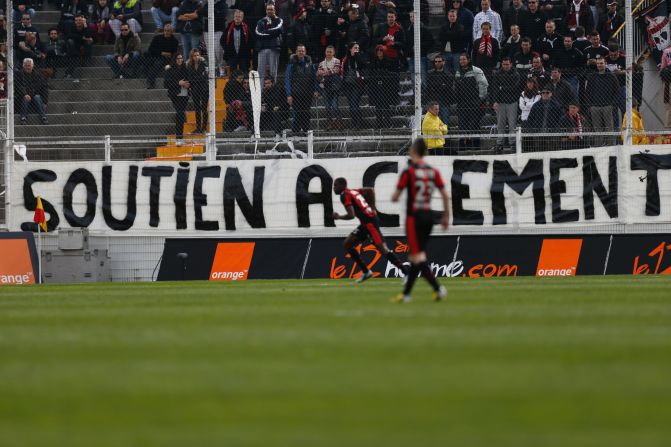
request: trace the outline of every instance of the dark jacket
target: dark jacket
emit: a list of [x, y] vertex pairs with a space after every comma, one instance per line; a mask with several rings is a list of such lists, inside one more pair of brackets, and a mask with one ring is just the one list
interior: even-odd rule
[[197, 67], [187, 64], [187, 78], [191, 85], [190, 89], [192, 94], [206, 96], [208, 92], [208, 77], [207, 68], [205, 62], [201, 61]]
[[177, 13], [178, 20], [177, 21], [177, 31], [181, 33], [200, 34], [204, 32], [202, 19], [200, 15], [194, 19], [185, 21], [186, 20], [179, 20], [179, 17], [184, 14], [191, 13], [199, 11], [199, 3], [194, 0], [184, 0]]
[[[220, 44], [223, 49], [223, 56], [225, 60], [228, 60], [236, 58], [242, 58], [247, 60], [251, 59], [252, 45], [252, 37], [251, 32], [248, 26], [244, 21], [238, 27], [233, 20], [228, 26], [226, 30], [222, 35], [220, 39]], [[234, 33], [236, 28], [241, 32], [240, 37], [240, 42], [239, 51], [236, 54], [234, 42]]]
[[[420, 35], [421, 39], [420, 44], [421, 57], [426, 57], [430, 51], [434, 48], [435, 44], [432, 32], [423, 25], [420, 25]], [[414, 25], [411, 24], [405, 31], [405, 57], [414, 57]]]
[[[541, 100], [534, 104], [530, 112], [528, 120], [528, 128], [533, 131], [542, 132], [551, 131], [560, 128], [564, 112], [560, 104], [553, 98], [546, 102]], [[545, 126], [543, 126], [543, 122], [546, 111], [547, 107], [547, 116], [545, 120]]]
[[123, 56], [130, 53], [137, 52], [141, 51], [141, 44], [139, 36], [130, 31], [127, 37], [120, 36], [116, 39], [114, 47], [114, 52], [115, 56]]
[[287, 96], [300, 96], [304, 97], [313, 94], [313, 92], [318, 90], [318, 86], [316, 78], [316, 68], [312, 62], [311, 58], [307, 55], [300, 61], [295, 54], [290, 57], [287, 67], [285, 78], [285, 90]]
[[123, 21], [124, 23], [131, 19], [135, 19], [141, 24], [143, 23], [141, 7], [141, 0], [129, 0], [124, 6], [121, 2], [117, 0], [112, 6], [112, 12], [115, 16], [119, 15], [123, 15]]
[[506, 104], [517, 103], [519, 99], [519, 87], [521, 83], [521, 76], [513, 67], [510, 71], [499, 70], [495, 72], [489, 89], [490, 99], [492, 103], [497, 103]]
[[441, 27], [438, 39], [438, 44], [436, 51], [441, 52], [445, 52], [446, 43], [449, 41], [451, 52], [456, 53], [460, 53], [466, 51], [471, 34], [467, 32], [462, 24], [458, 22], [452, 25], [449, 21]]
[[533, 42], [539, 38], [545, 31], [545, 24], [547, 20], [546, 14], [539, 9], [533, 14], [530, 10], [525, 18], [525, 21], [521, 27], [521, 34], [526, 37], [529, 37]]
[[555, 66], [561, 69], [564, 76], [574, 76], [581, 73], [585, 65], [584, 55], [576, 48], [572, 47], [568, 50], [563, 46], [555, 52]]
[[556, 53], [558, 49], [563, 48], [563, 37], [556, 32], [551, 34], [545, 33], [542, 34], [537, 41], [535, 47], [537, 51], [541, 54], [541, 58], [544, 55], [549, 55], [549, 60], [542, 59], [546, 65], [550, 64], [554, 64]]
[[154, 36], [151, 42], [147, 51], [151, 56], [160, 57], [162, 52], [166, 52], [171, 53], [171, 57], [177, 53], [179, 41], [173, 36], [167, 40], [163, 34], [159, 34]]
[[17, 72], [14, 80], [15, 84], [15, 94], [16, 98], [22, 98], [26, 95], [33, 97], [40, 94], [45, 104], [48, 102], [48, 83], [35, 67], [33, 71], [29, 74], [22, 70]]
[[360, 17], [357, 20], [349, 22], [349, 23], [346, 29], [345, 43], [348, 48], [351, 43], [355, 42], [359, 43], [362, 52], [366, 52], [368, 51], [370, 40], [370, 34], [369, 29], [366, 23]]
[[186, 68], [186, 64], [183, 63], [181, 66], [173, 65], [169, 67], [166, 71], [164, 79], [164, 87], [167, 91], [168, 95], [171, 99], [175, 97], [181, 92], [181, 88], [179, 85], [179, 81], [184, 80], [188, 80], [188, 73]]
[[314, 56], [314, 47], [312, 39], [313, 33], [311, 24], [306, 20], [297, 20], [287, 29], [286, 36], [286, 41], [287, 47], [293, 55], [296, 51], [296, 47], [300, 44], [306, 45], [306, 53], [312, 57]]
[[551, 87], [553, 91], [553, 97], [566, 111], [571, 102], [578, 101], [574, 90], [565, 80], [561, 79], [557, 84], [551, 81], [546, 85]]
[[267, 16], [260, 19], [257, 23], [255, 29], [257, 51], [258, 50], [270, 49], [279, 51], [281, 49], [283, 40], [283, 20], [277, 16], [272, 20]]
[[230, 104], [234, 101], [246, 101], [246, 93], [242, 83], [239, 83], [232, 78], [227, 84], [224, 90], [224, 99], [226, 104]]
[[341, 62], [342, 64], [342, 69], [343, 85], [349, 87], [362, 88], [365, 81], [367, 66], [366, 58], [360, 53], [353, 57], [349, 54], [344, 57]]
[[619, 96], [619, 85], [618, 81], [614, 75], [606, 70], [604, 73], [594, 72], [587, 77], [585, 88], [585, 103], [589, 106], [606, 106], [615, 104]]
[[[329, 45], [335, 46], [337, 34], [337, 22], [338, 16], [333, 7], [328, 9], [318, 8], [310, 18], [313, 33], [312, 40], [319, 43], [319, 48], [324, 48]], [[329, 30], [330, 34], [328, 37], [325, 30]], [[323, 57], [321, 53], [319, 57]]]
[[482, 69], [486, 72], [493, 70], [497, 65], [499, 60], [500, 48], [499, 41], [495, 38], [491, 36], [492, 54], [490, 57], [485, 53], [480, 53], [479, 48], [482, 38], [482, 36], [473, 42], [472, 52], [471, 61], [472, 59], [472, 64]]
[[370, 61], [368, 72], [368, 80], [367, 84], [369, 93], [369, 99], [372, 105], [376, 107], [388, 107], [389, 105], [398, 103], [399, 80], [399, 60], [387, 58], [385, 55], [382, 59], [375, 57]]
[[523, 5], [518, 9], [513, 8], [511, 4], [506, 12], [502, 14], [502, 21], [504, 33], [508, 37], [510, 33], [510, 27], [513, 25], [518, 25], [520, 28], [520, 35], [524, 36], [525, 35], [522, 28], [525, 26], [528, 21], [528, 17], [529, 13], [525, 6]]
[[444, 68], [443, 72], [435, 69], [428, 70], [427, 77], [426, 97], [427, 101], [436, 101], [443, 104], [450, 104], [454, 103], [454, 95], [453, 91], [454, 83], [454, 76], [451, 72]]

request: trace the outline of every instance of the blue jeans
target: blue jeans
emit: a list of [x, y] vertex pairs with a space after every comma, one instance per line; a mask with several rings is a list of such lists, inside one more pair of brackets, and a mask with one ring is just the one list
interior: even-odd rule
[[139, 61], [140, 55], [139, 51], [134, 51], [136, 52], [131, 53], [127, 62], [123, 66], [119, 64], [117, 60], [116, 55], [111, 54], [106, 56], [106, 61], [112, 70], [115, 77], [122, 75], [128, 77], [134, 77], [137, 65]]
[[577, 77], [578, 76], [567, 76], [563, 78], [567, 81], [567, 82], [572, 88], [574, 92], [576, 98], [578, 98], [579, 92], [579, 81]]
[[198, 49], [202, 34], [182, 33], [181, 36], [183, 51], [184, 60], [188, 62], [189, 54], [192, 49]]
[[31, 103], [34, 104], [38, 114], [39, 114], [42, 119], [46, 116], [45, 112], [43, 98], [39, 95], [33, 96], [31, 101], [27, 101], [25, 98], [21, 98], [21, 117], [23, 118], [28, 115], [29, 107]]
[[338, 92], [330, 89], [326, 89], [320, 88], [320, 92], [323, 99], [324, 106], [327, 118], [334, 118], [337, 116], [338, 106]]
[[461, 53], [459, 52], [446, 52], [445, 51], [444, 56], [445, 63], [448, 68], [450, 67], [452, 68], [452, 72], [455, 73], [459, 70], [459, 60]]
[[159, 8], [151, 7], [151, 14], [157, 29], [163, 28], [164, 24], [170, 22], [174, 30], [177, 25], [177, 11], [180, 9], [177, 7], [173, 7], [170, 15], [166, 14]]
[[[428, 59], [425, 55], [420, 58], [421, 75], [421, 79], [422, 85], [426, 85], [427, 79], [428, 63]], [[414, 87], [415, 77], [415, 66], [414, 57], [408, 58], [409, 68], [413, 85]]]

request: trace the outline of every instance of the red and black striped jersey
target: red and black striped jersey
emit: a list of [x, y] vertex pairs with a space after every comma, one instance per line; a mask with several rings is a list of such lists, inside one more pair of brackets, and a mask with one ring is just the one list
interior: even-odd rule
[[431, 210], [431, 198], [433, 193], [436, 188], [442, 189], [445, 185], [439, 171], [431, 166], [423, 162], [416, 163], [418, 164], [409, 163], [408, 168], [401, 173], [397, 186], [399, 190], [407, 189], [407, 213], [411, 215], [417, 212]]
[[362, 221], [368, 221], [377, 216], [376, 211], [369, 205], [367, 201], [358, 189], [345, 189], [340, 195], [340, 200], [345, 207], [352, 205], [357, 218]]

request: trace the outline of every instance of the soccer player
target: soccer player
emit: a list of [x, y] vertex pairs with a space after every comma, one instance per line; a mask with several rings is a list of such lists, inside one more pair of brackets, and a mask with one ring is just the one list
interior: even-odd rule
[[335, 178], [333, 189], [335, 194], [339, 195], [340, 199], [346, 210], [346, 214], [333, 213], [333, 219], [349, 220], [359, 218], [360, 224], [344, 241], [344, 248], [351, 257], [362, 270], [362, 274], [355, 281], [360, 283], [372, 277], [373, 273], [362, 260], [356, 248], [359, 244], [363, 243], [370, 237], [377, 248], [390, 262], [406, 275], [409, 270], [389, 248], [384, 241], [380, 228], [380, 222], [375, 207], [375, 197], [373, 188], [348, 189], [346, 178]]
[[410, 251], [409, 259], [411, 264], [404, 287], [403, 293], [398, 295], [393, 301], [399, 303], [406, 303], [411, 301], [411, 291], [419, 273], [428, 281], [434, 291], [433, 297], [434, 301], [440, 301], [448, 295], [445, 287], [439, 285], [427, 261], [426, 250], [430, 235], [434, 222], [430, 205], [432, 193], [437, 188], [442, 198], [444, 212], [441, 219], [442, 228], [447, 229], [449, 220], [448, 197], [443, 180], [438, 170], [425, 163], [423, 159], [427, 151], [427, 146], [423, 138], [418, 138], [413, 143], [410, 149], [410, 159], [408, 168], [402, 172], [396, 190], [392, 196], [392, 201], [397, 203], [402, 192], [407, 189], [407, 206], [406, 229], [407, 238]]

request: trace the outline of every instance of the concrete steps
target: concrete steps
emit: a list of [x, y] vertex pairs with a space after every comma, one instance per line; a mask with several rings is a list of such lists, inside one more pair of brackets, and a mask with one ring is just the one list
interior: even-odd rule
[[103, 113], [108, 114], [116, 110], [116, 113], [123, 112], [126, 117], [130, 114], [135, 114], [139, 113], [144, 114], [175, 112], [172, 103], [166, 98], [164, 100], [136, 102], [120, 101], [70, 101], [50, 102], [48, 107], [49, 117], [52, 113], [57, 114], [64, 114], [76, 112], [78, 114], [98, 114]]

